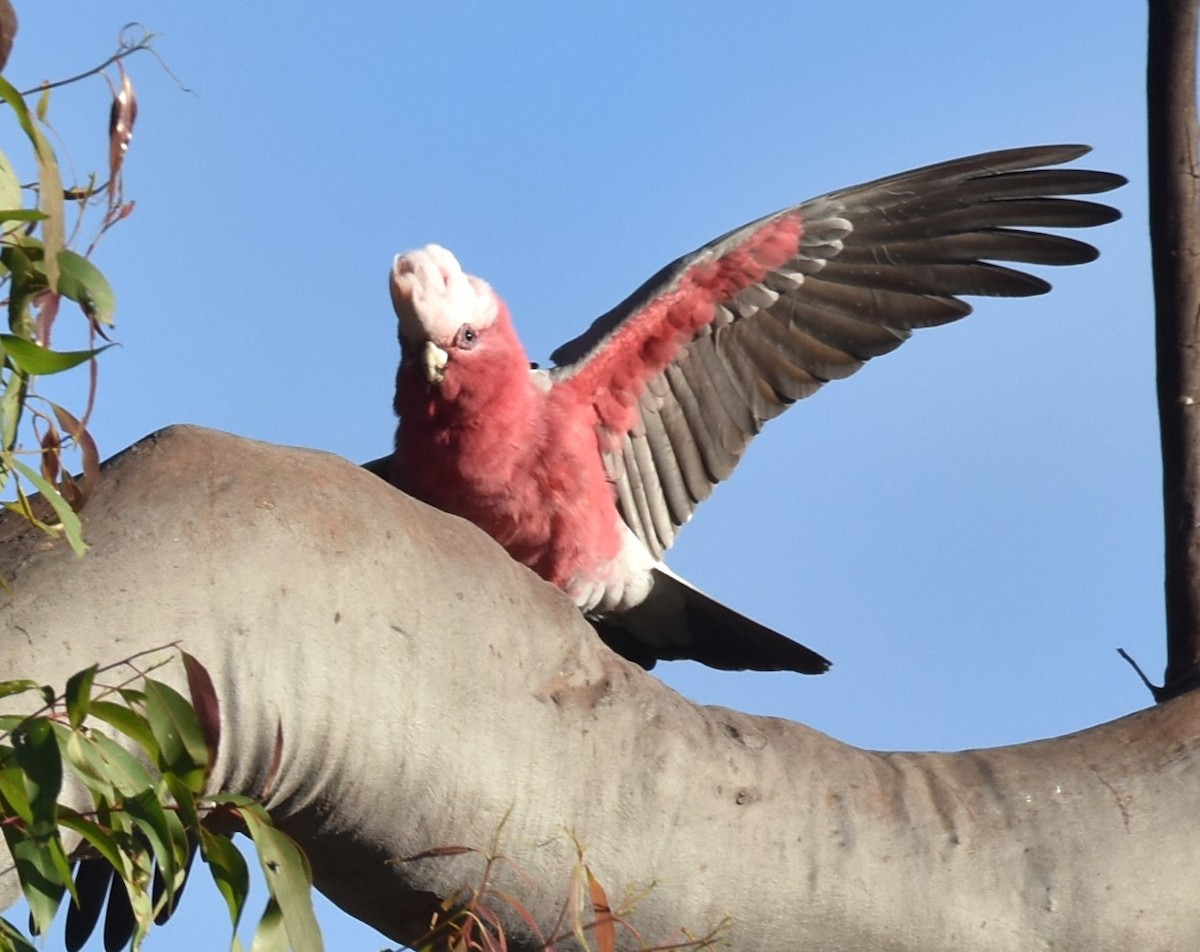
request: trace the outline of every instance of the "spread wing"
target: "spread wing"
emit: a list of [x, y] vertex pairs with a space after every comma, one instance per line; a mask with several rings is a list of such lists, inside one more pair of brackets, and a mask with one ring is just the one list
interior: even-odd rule
[[998, 262], [1045, 265], [1079, 264], [1095, 259], [1098, 251], [1081, 241], [1028, 229], [1088, 227], [1115, 221], [1120, 213], [1104, 204], [1062, 196], [1102, 193], [1125, 183], [1121, 176], [1096, 171], [1052, 168], [1089, 152], [1087, 146], [1047, 146], [1000, 151], [941, 163], [824, 195], [747, 224], [668, 265], [581, 335], [555, 351], [554, 385], [594, 406], [607, 470], [615, 486], [623, 519], [658, 558], [696, 508], [733, 469], [763, 424], [828, 381], [848, 376], [869, 359], [895, 349], [917, 328], [952, 322], [972, 311], [960, 295], [1029, 296], [1050, 290], [1046, 281]]

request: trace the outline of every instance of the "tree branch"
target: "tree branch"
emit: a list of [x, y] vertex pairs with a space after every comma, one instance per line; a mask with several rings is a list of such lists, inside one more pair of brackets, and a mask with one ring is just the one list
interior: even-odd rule
[[1163, 461], [1165, 536], [1165, 575], [1168, 659], [1164, 687], [1155, 693], [1160, 700], [1200, 684], [1200, 349], [1200, 190], [1197, 145], [1200, 136], [1196, 108], [1196, 44], [1198, 0], [1151, 0], [1149, 5], [1148, 84], [1149, 202], [1157, 333], [1158, 395]]
[[[220, 701], [221, 744], [211, 784], [254, 796], [270, 786], [267, 804], [312, 858], [318, 886], [347, 911], [400, 941], [415, 939], [437, 900], [477, 885], [492, 843], [531, 883], [498, 862], [499, 888], [517, 896], [542, 924], [556, 920], [580, 855], [648, 943], [664, 943], [717, 928], [730, 948], [788, 952], [801, 948], [917, 950], [1139, 950], [1200, 948], [1200, 915], [1191, 913], [1200, 878], [1200, 693], [1058, 741], [958, 754], [880, 753], [857, 750], [797, 724], [693, 705], [603, 647], [569, 602], [472, 527], [404, 497], [365, 471], [326, 454], [270, 446], [196, 429], [174, 428], [142, 442], [110, 463], [87, 512], [92, 551], [82, 559], [20, 524], [0, 522], [0, 569], [14, 593], [0, 611], [4, 671], [60, 684], [76, 670], [176, 638], [209, 669]], [[500, 907], [515, 949], [538, 946], [518, 918]], [[13, 878], [0, 854], [0, 894], [13, 898]], [[185, 690], [183, 671], [158, 673]], [[425, 855], [449, 845], [483, 850]]]

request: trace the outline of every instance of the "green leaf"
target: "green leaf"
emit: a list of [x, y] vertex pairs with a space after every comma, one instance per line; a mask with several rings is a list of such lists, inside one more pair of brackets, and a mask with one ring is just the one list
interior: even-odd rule
[[[0, 151], [0, 208], [20, 209], [23, 203], [19, 179], [16, 175], [8, 158], [4, 153]], [[4, 228], [5, 233], [13, 228]]]
[[94, 664], [88, 668], [75, 674], [68, 679], [65, 694], [65, 700], [70, 726], [75, 729], [79, 728], [88, 713], [89, 704], [91, 699], [91, 691], [98, 668], [98, 664]]
[[200, 828], [201, 857], [208, 866], [215, 885], [225, 901], [228, 908], [233, 932], [236, 934], [250, 889], [250, 878], [244, 857], [228, 837]]
[[160, 862], [159, 871], [164, 889], [155, 905], [156, 916], [162, 909], [174, 909], [179, 891], [183, 888], [188, 874], [188, 867], [191, 856], [191, 843], [183, 821], [176, 810], [164, 810], [167, 823], [173, 860], [173, 869], [165, 868]]
[[[177, 830], [173, 830], [166, 811], [158, 800], [154, 790], [146, 789], [124, 800], [120, 805], [149, 843], [165, 882], [173, 889], [177, 881], [179, 868], [187, 850], [186, 838], [182, 837], [182, 828], [172, 813]], [[177, 854], [174, 832], [179, 832], [182, 841], [182, 856]]]
[[116, 305], [114, 293], [109, 283], [100, 270], [86, 258], [68, 249], [60, 252], [58, 258], [60, 273], [58, 289], [63, 295], [77, 302], [89, 318], [105, 325], [112, 325]]
[[103, 700], [94, 700], [90, 706], [91, 716], [105, 722], [122, 734], [138, 743], [141, 748], [151, 757], [156, 757], [158, 749], [148, 720], [142, 715], [126, 706]]
[[0, 402], [0, 448], [4, 453], [4, 465], [11, 471], [16, 461], [12, 451], [16, 445], [17, 431], [24, 407], [24, 399], [27, 388], [27, 380], [23, 374], [14, 374], [18, 379], [9, 378], [6, 388]]
[[[22, 234], [0, 244], [0, 262], [4, 270], [12, 274], [17, 301], [10, 301], [10, 326], [26, 339], [30, 336], [21, 330], [21, 321], [12, 315], [25, 313], [29, 299], [34, 295], [51, 288], [50, 275], [52, 269], [58, 276], [57, 293], [77, 302], [88, 318], [100, 324], [111, 325], [116, 306], [115, 295], [110, 284], [99, 269], [87, 258], [69, 249], [61, 249], [56, 256], [53, 270], [48, 263], [48, 252], [43, 242], [34, 237]], [[46, 219], [44, 213], [33, 210], [0, 211], [0, 222], [6, 218], [25, 221]]]
[[39, 839], [50, 839], [56, 835], [57, 799], [62, 789], [63, 767], [62, 760], [51, 722], [46, 718], [39, 717], [30, 719], [11, 734], [16, 764], [25, 773], [25, 786], [33, 816], [32, 835]]
[[[306, 858], [294, 842], [271, 824], [264, 809], [242, 809], [240, 813], [256, 846], [262, 870], [273, 899], [278, 905], [291, 947], [296, 952], [322, 952], [323, 944], [312, 906], [312, 877]], [[254, 948], [258, 947], [257, 933]]]
[[116, 692], [123, 702], [131, 708], [144, 708], [145, 702], [145, 693], [140, 690], [128, 687], [119, 687]]
[[[9, 273], [11, 286], [8, 304], [8, 326], [16, 335], [32, 338], [35, 327], [31, 314], [31, 303], [36, 295], [46, 289], [45, 272], [34, 263], [41, 260], [43, 249], [39, 240], [25, 236], [12, 236], [9, 241], [0, 242], [0, 262]], [[16, 237], [21, 239], [18, 243]]]
[[7, 81], [0, 77], [0, 95], [13, 109], [22, 127], [34, 148], [39, 168], [39, 207], [48, 216], [42, 227], [42, 234], [47, 252], [47, 276], [50, 289], [56, 291], [58, 282], [58, 254], [65, 246], [65, 230], [63, 208], [63, 189], [56, 158], [48, 141], [37, 126], [21, 94]]
[[107, 763], [107, 777], [121, 796], [135, 796], [142, 791], [154, 789], [155, 784], [145, 767], [123, 747], [101, 733], [94, 733], [91, 739], [99, 752]]
[[197, 716], [190, 702], [168, 685], [148, 678], [145, 682], [148, 720], [159, 749], [159, 766], [164, 772], [176, 775], [195, 793], [202, 791], [207, 772], [207, 748]]
[[82, 537], [82, 526], [78, 516], [58, 491], [37, 472], [18, 459], [12, 457], [10, 465], [31, 482], [51, 505], [58, 516], [64, 533], [69, 543], [76, 553], [82, 555], [88, 548]]
[[154, 911], [151, 890], [153, 875], [153, 868], [150, 851], [134, 844], [126, 853], [132, 865], [127, 876], [123, 877], [135, 920], [135, 929], [131, 945], [132, 952], [137, 952], [153, 923]]
[[60, 833], [56, 827], [54, 836], [42, 844], [43, 851], [47, 854], [56, 873], [56, 877], [65, 887], [75, 904], [79, 906], [79, 900], [72, 874], [71, 863], [67, 856], [65, 847], [62, 841]]
[[42, 952], [35, 945], [31, 944], [27, 938], [7, 920], [0, 918], [0, 948], [7, 952]]
[[36, 682], [29, 679], [15, 679], [0, 682], [0, 698], [4, 698], [17, 694], [26, 692], [39, 690], [40, 686]]
[[0, 207], [0, 221], [22, 221], [27, 222], [44, 220], [47, 216], [42, 212], [35, 209], [11, 208], [4, 208]]
[[42, 89], [37, 101], [35, 109], [36, 115], [40, 122], [45, 122], [50, 100], [50, 87], [46, 84]]
[[262, 810], [261, 806], [257, 800], [246, 795], [227, 792], [217, 792], [206, 798], [215, 805]]
[[78, 834], [106, 860], [115, 870], [122, 871], [128, 868], [122, 848], [114, 837], [103, 827], [81, 816], [73, 811], [64, 810], [60, 813], [59, 822], [61, 826]]
[[119, 799], [119, 795], [110, 778], [111, 766], [91, 737], [73, 731], [61, 744], [64, 757], [78, 779], [86, 785], [97, 802], [111, 803]]
[[13, 364], [26, 373], [39, 376], [56, 374], [73, 368], [96, 356], [114, 344], [109, 344], [95, 349], [71, 351], [54, 351], [24, 338], [9, 334], [0, 334], [0, 345]]
[[289, 943], [289, 935], [286, 929], [283, 913], [273, 895], [268, 901], [255, 932], [251, 947], [251, 952], [288, 952], [292, 947]]
[[168, 774], [163, 776], [163, 781], [175, 804], [180, 820], [188, 830], [194, 831], [200, 828], [201, 824], [197, 802], [194, 792], [175, 775]]
[[29, 906], [35, 933], [44, 935], [48, 931], [66, 890], [58, 869], [43, 841], [34, 838], [10, 825], [4, 825], [3, 834], [19, 879], [24, 897]]
[[5, 815], [17, 817], [30, 827], [34, 824], [34, 814], [26, 787], [24, 771], [17, 767], [8, 767], [0, 771], [0, 804]]
[[[74, 884], [57, 823], [58, 806], [57, 799], [62, 789], [63, 765], [53, 722], [43, 717], [35, 717], [28, 720], [12, 732], [13, 758], [20, 769], [32, 820], [28, 825], [30, 843], [22, 848], [38, 850], [36, 878], [44, 877], [55, 883], [64, 884], [74, 894]], [[56, 906], [60, 894], [50, 890]]]

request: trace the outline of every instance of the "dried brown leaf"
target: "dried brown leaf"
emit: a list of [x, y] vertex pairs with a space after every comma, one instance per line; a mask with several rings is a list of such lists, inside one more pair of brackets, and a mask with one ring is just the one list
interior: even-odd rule
[[109, 132], [109, 167], [110, 195], [118, 194], [120, 190], [116, 186], [132, 136], [138, 110], [137, 99], [132, 82], [122, 63], [118, 60], [117, 65], [120, 76], [120, 85], [115, 89], [110, 113]]
[[589, 868], [585, 870], [589, 895], [595, 916], [595, 921], [593, 929], [599, 952], [615, 952], [615, 925], [608, 899], [604, 888]]
[[56, 428], [51, 423], [40, 440], [41, 452], [41, 473], [46, 480], [52, 484], [57, 483], [60, 469], [61, 439]]
[[79, 488], [81, 494], [77, 511], [87, 500], [98, 484], [101, 476], [100, 459], [97, 445], [84, 424], [64, 408], [56, 404], [50, 404], [61, 427], [70, 437], [80, 452], [83, 466], [83, 478]]
[[63, 497], [68, 503], [73, 511], [77, 513], [81, 511], [87, 500], [87, 496], [82, 486], [69, 471], [62, 469], [57, 487]]
[[403, 863], [412, 862], [429, 858], [461, 855], [467, 853], [474, 853], [478, 851], [472, 848], [463, 846], [446, 846], [433, 848], [411, 856], [400, 858], [394, 862]]
[[61, 300], [61, 294], [57, 292], [44, 291], [35, 296], [34, 303], [37, 313], [35, 332], [37, 343], [46, 348], [51, 347], [51, 333], [54, 322], [57, 317]]
[[215, 764], [218, 752], [220, 739], [220, 706], [212, 679], [206, 668], [195, 658], [187, 652], [181, 651], [182, 658], [188, 682], [189, 694], [205, 739], [209, 766]]

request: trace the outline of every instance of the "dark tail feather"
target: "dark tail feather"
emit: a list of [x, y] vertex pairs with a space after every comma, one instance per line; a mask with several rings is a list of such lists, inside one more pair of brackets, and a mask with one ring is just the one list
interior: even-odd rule
[[832, 664], [818, 653], [723, 605], [668, 572], [654, 570], [655, 586], [649, 598], [631, 611], [618, 615], [611, 614], [592, 621], [599, 635], [614, 651], [648, 669], [658, 660], [691, 660], [723, 670], [789, 671], [805, 674], [822, 674]]

